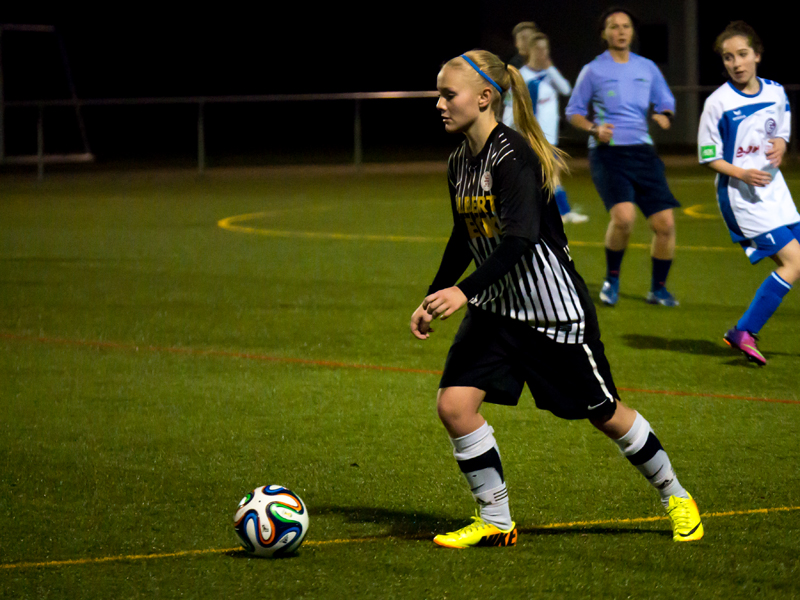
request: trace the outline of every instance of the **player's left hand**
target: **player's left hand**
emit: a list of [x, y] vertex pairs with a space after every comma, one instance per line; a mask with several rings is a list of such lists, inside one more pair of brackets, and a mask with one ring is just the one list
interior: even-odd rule
[[662, 129], [667, 130], [671, 127], [671, 121], [666, 115], [659, 113], [652, 114], [652, 118]]
[[421, 304], [412, 315], [410, 323], [410, 330], [415, 337], [422, 340], [428, 339], [433, 330], [430, 325], [433, 319], [422, 306]]
[[434, 318], [446, 319], [461, 308], [467, 303], [468, 299], [460, 289], [454, 286], [436, 292], [428, 296], [423, 300], [422, 307]]
[[786, 141], [782, 138], [773, 138], [768, 141], [771, 143], [771, 148], [766, 153], [766, 157], [771, 165], [776, 168], [780, 166], [787, 149]]

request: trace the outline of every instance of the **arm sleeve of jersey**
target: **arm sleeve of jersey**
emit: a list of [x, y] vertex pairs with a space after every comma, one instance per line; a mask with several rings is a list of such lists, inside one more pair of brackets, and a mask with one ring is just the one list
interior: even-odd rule
[[452, 155], [448, 167], [448, 185], [454, 224], [452, 231], [441, 260], [440, 266], [434, 279], [428, 290], [428, 295], [445, 288], [453, 286], [468, 267], [473, 258], [469, 246], [469, 239], [467, 231], [456, 210], [456, 198], [455, 175], [453, 171]]
[[651, 87], [651, 93], [650, 102], [654, 106], [654, 112], [661, 113], [667, 111], [675, 113], [675, 99], [662, 73], [655, 63], [651, 63], [651, 67], [653, 74], [653, 84]]
[[499, 208], [500, 224], [504, 235], [520, 237], [527, 240], [533, 244], [538, 242], [540, 226], [542, 198], [541, 185], [534, 169], [541, 169], [537, 160], [533, 165], [511, 153], [497, 163], [495, 174], [495, 181], [499, 182], [497, 193]]
[[565, 110], [567, 118], [574, 115], [578, 115], [586, 117], [589, 113], [589, 107], [593, 94], [593, 87], [589, 64], [583, 67], [580, 73]]
[[724, 150], [722, 142], [722, 138], [719, 129], [719, 122], [721, 118], [721, 110], [718, 104], [713, 98], [708, 98], [705, 103], [703, 112], [699, 122], [698, 135], [698, 159], [701, 164], [705, 164], [719, 159], [723, 159], [724, 155]]
[[785, 90], [782, 90], [785, 104], [783, 113], [780, 125], [776, 135], [784, 140], [788, 143], [790, 142], [791, 132], [791, 110], [790, 105], [786, 96]]
[[548, 75], [549, 75], [553, 86], [560, 94], [565, 96], [570, 95], [572, 89], [569, 82], [558, 70], [555, 66], [552, 66], [547, 69]]
[[439, 269], [433, 281], [428, 290], [428, 295], [440, 290], [453, 286], [468, 267], [472, 260], [472, 255], [468, 245], [468, 238], [466, 230], [463, 226], [459, 227], [459, 223], [455, 223], [443, 255]]
[[472, 298], [498, 281], [512, 270], [515, 265], [530, 246], [529, 241], [519, 237], [507, 235], [494, 251], [490, 255], [474, 272], [457, 285], [467, 298]]

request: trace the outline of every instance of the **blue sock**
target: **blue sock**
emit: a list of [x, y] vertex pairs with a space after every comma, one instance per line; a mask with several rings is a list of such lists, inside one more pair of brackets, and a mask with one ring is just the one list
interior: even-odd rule
[[564, 215], [571, 212], [571, 208], [568, 202], [566, 192], [563, 187], [559, 185], [556, 189], [555, 195], [555, 199], [560, 214]]
[[792, 286], [774, 272], [767, 277], [758, 290], [749, 307], [735, 327], [741, 331], [747, 331], [753, 334], [757, 334], [770, 317], [774, 314], [786, 294], [792, 289]]

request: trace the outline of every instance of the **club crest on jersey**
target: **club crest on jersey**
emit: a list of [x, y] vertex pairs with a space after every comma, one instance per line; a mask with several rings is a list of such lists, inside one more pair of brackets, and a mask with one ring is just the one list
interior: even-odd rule
[[482, 175], [480, 185], [481, 183], [481, 188], [485, 191], [490, 191], [492, 187], [493, 179], [491, 174], [489, 171], [485, 171]]
[[765, 123], [765, 131], [768, 136], [773, 136], [777, 129], [777, 125], [776, 121], [772, 118], [768, 118]]

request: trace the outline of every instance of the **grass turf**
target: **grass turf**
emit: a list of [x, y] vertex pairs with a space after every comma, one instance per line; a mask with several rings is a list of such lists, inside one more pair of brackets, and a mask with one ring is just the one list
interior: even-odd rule
[[[473, 507], [433, 409], [437, 377], [459, 319], [442, 322], [428, 342], [413, 340], [406, 325], [436, 269], [450, 225], [444, 174], [220, 171], [199, 179], [189, 172], [101, 173], [51, 176], [41, 184], [14, 175], [0, 178], [0, 466], [0, 592], [9, 598], [206, 597], [511, 597], [799, 597], [800, 510], [778, 510], [798, 505], [798, 300], [791, 293], [764, 330], [761, 345], [770, 365], [758, 370], [722, 343], [721, 335], [742, 313], [771, 266], [752, 267], [729, 239], [714, 205], [711, 174], [699, 168], [670, 168], [672, 190], [690, 211], [677, 213], [679, 250], [669, 287], [683, 303], [674, 311], [643, 302], [649, 284], [648, 231], [640, 220], [624, 263], [620, 305], [598, 308], [604, 343], [623, 399], [648, 417], [705, 517], [706, 539], [696, 544], [673, 545], [659, 506], [656, 495], [604, 437], [585, 423], [567, 423], [535, 409], [527, 393], [518, 408], [484, 407], [501, 447], [521, 541], [510, 550], [446, 551], [429, 542], [431, 535], [464, 524]], [[249, 488], [269, 483], [285, 484], [303, 497], [311, 513], [310, 537], [294, 558], [261, 561], [227, 550], [238, 545], [230, 523], [238, 500]], [[607, 220], [587, 173], [579, 171], [566, 184], [572, 202], [592, 217], [587, 224], [567, 226], [573, 256], [595, 297], [603, 275], [602, 236]], [[217, 222], [238, 215], [252, 215], [230, 223], [240, 230], [223, 229]], [[787, 170], [791, 189], [798, 195], [797, 171]]]

